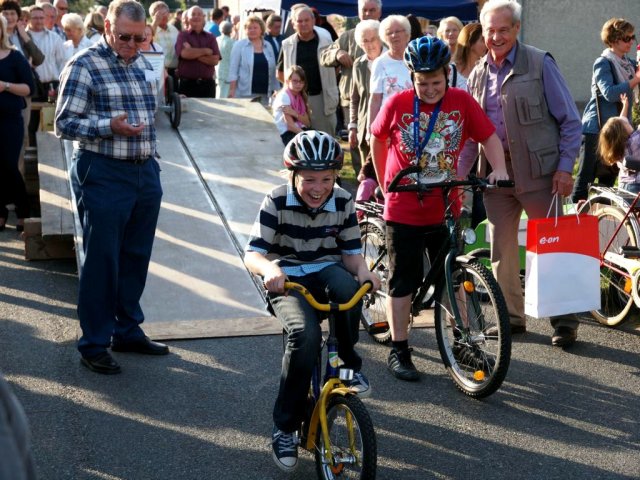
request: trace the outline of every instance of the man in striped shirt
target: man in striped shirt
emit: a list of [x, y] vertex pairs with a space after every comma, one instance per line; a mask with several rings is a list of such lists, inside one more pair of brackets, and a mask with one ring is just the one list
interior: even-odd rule
[[78, 346], [82, 358], [81, 363], [92, 371], [105, 374], [120, 373], [120, 367], [106, 349], [111, 345], [112, 351], [125, 351], [157, 355], [168, 354], [168, 346], [150, 341], [140, 327], [144, 317], [139, 301], [145, 284], [162, 194], [156, 152], [156, 134], [154, 123], [156, 104], [156, 83], [152, 66], [138, 51], [138, 45], [145, 40], [145, 10], [141, 4], [133, 0], [116, 0], [110, 4], [105, 24], [105, 35], [98, 43], [75, 56], [63, 69], [55, 121], [56, 133], [64, 138], [77, 141], [71, 175], [77, 206], [83, 229], [84, 262], [80, 276], [78, 311], [82, 333]]
[[[261, 276], [269, 293], [270, 303], [288, 335], [287, 344], [283, 360], [279, 393], [274, 407], [273, 456], [277, 466], [286, 471], [292, 471], [297, 463], [297, 447], [295, 432], [300, 428], [313, 368], [321, 345], [320, 319], [317, 313], [298, 292], [290, 291], [284, 296], [284, 282], [288, 279], [302, 284], [318, 299], [326, 298], [326, 288], [334, 302], [343, 303], [350, 299], [367, 279], [373, 282], [374, 290], [380, 287], [380, 279], [369, 270], [361, 253], [360, 234], [356, 218], [354, 202], [350, 194], [334, 184], [342, 164], [342, 150], [333, 137], [323, 132], [309, 131], [297, 134], [285, 148], [284, 159], [285, 167], [291, 170], [289, 183], [276, 188], [265, 197], [245, 251], [245, 264], [250, 271]], [[337, 315], [336, 334], [339, 344], [338, 353], [347, 368], [354, 369], [354, 378], [348, 386], [363, 397], [371, 393], [368, 381], [361, 372], [362, 360], [353, 348], [357, 341], [361, 304], [351, 310]]]

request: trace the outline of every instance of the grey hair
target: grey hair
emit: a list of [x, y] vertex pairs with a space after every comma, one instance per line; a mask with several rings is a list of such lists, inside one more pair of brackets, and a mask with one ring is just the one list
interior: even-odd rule
[[379, 34], [380, 22], [376, 20], [370, 19], [366, 19], [368, 20], [363, 20], [356, 25], [354, 34], [355, 40], [358, 46], [362, 47], [362, 42], [365, 32], [374, 31], [379, 39]]
[[481, 23], [484, 29], [486, 24], [485, 19], [488, 14], [501, 9], [507, 9], [512, 13], [513, 24], [520, 23], [522, 11], [522, 7], [516, 0], [488, 0], [482, 7], [479, 17]]
[[309, 7], [305, 5], [298, 8], [292, 12], [292, 17], [293, 21], [297, 21], [297, 20], [301, 13], [308, 12], [314, 19], [315, 17], [313, 10]]
[[408, 19], [404, 16], [400, 15], [390, 15], [381, 21], [379, 28], [379, 34], [380, 38], [386, 41], [386, 31], [389, 26], [394, 22], [398, 23], [404, 28], [408, 35], [411, 35], [411, 26]]
[[135, 22], [146, 22], [146, 13], [144, 7], [138, 2], [134, 0], [113, 0], [108, 7], [107, 20], [113, 25], [119, 17], [123, 16]]
[[226, 35], [230, 35], [233, 29], [233, 25], [230, 21], [225, 21], [220, 24], [220, 30], [222, 34]]
[[159, 0], [154, 2], [149, 6], [149, 15], [154, 16], [156, 12], [162, 9], [167, 9], [165, 10], [169, 11], [169, 7], [168, 6], [164, 1]]
[[380, 0], [358, 0], [358, 12], [360, 13], [364, 7], [365, 4], [371, 2], [375, 3], [380, 10], [382, 7], [382, 1]]
[[68, 13], [63, 15], [61, 19], [61, 23], [63, 28], [75, 28], [79, 29], [83, 32], [85, 32], [85, 27], [83, 19], [79, 14], [75, 13]]

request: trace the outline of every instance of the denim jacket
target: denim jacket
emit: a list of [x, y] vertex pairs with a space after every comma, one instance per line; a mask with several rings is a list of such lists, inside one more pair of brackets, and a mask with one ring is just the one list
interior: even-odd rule
[[[591, 97], [585, 108], [582, 119], [582, 134], [598, 134], [600, 130], [596, 105], [596, 85], [599, 90], [601, 95], [599, 101], [600, 116], [602, 126], [609, 118], [619, 115], [618, 105], [620, 101], [620, 94], [626, 93], [629, 99], [633, 99], [633, 93], [628, 81], [624, 82], [618, 83], [614, 75], [610, 61], [606, 58], [599, 56], [594, 63], [591, 91]], [[631, 110], [629, 113], [629, 119], [631, 122]], [[635, 62], [631, 60], [634, 65], [635, 68]]]
[[[253, 75], [253, 68], [254, 50], [251, 42], [247, 39], [242, 39], [235, 43], [231, 52], [231, 60], [227, 80], [228, 82], [237, 81], [235, 97], [239, 98], [252, 96], [251, 88]], [[263, 51], [267, 61], [269, 70], [268, 74], [269, 82], [268, 93], [270, 94], [277, 88], [275, 72], [276, 66], [276, 60], [275, 55], [271, 46], [267, 41], [263, 39]]]

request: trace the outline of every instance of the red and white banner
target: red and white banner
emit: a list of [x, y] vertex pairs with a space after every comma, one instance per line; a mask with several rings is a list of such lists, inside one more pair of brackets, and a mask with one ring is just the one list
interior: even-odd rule
[[589, 311], [600, 308], [600, 275], [598, 220], [594, 215], [569, 216], [538, 219], [529, 219], [527, 228], [526, 274], [525, 281], [525, 314], [538, 318]]

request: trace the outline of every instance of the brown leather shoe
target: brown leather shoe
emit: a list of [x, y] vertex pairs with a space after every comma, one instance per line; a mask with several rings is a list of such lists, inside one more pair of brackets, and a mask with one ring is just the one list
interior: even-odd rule
[[[516, 325], [510, 324], [510, 332], [513, 336], [513, 334], [523, 334], [527, 331], [525, 325]], [[494, 325], [494, 326], [488, 328], [485, 332], [486, 336], [494, 337], [498, 337], [498, 327]]]
[[569, 327], [561, 326], [556, 328], [552, 337], [551, 342], [553, 346], [563, 347], [568, 346], [576, 342], [577, 336], [577, 330]]

